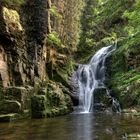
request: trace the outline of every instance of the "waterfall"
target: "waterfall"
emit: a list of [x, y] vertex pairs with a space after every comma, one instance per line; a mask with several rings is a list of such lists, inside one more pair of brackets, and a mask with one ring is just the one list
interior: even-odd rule
[[[79, 107], [81, 111], [86, 113], [91, 112], [93, 108], [94, 98], [94, 90], [97, 88], [105, 88], [105, 84], [104, 83], [105, 79], [106, 69], [105, 63], [106, 59], [116, 48], [116, 44], [114, 45], [113, 45], [101, 48], [92, 58], [88, 64], [79, 65], [78, 69], [76, 73], [77, 73], [77, 79], [79, 87]], [[114, 102], [116, 100], [113, 100], [113, 105], [114, 104], [117, 105]]]

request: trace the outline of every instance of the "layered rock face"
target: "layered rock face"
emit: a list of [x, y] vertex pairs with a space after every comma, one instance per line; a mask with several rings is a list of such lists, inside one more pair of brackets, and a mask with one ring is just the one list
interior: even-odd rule
[[[46, 75], [46, 71], [45, 64], [46, 60], [47, 48], [44, 42], [44, 40], [50, 31], [49, 23], [48, 22], [49, 18], [47, 9], [50, 7], [47, 1], [48, 0], [40, 1], [39, 0], [34, 2], [29, 1], [22, 9], [18, 12], [14, 10], [6, 8], [1, 6], [0, 11], [1, 12], [0, 17], [0, 22], [2, 26], [0, 28], [0, 37], [1, 35], [0, 44], [0, 54], [1, 60], [0, 58], [1, 63], [0, 68], [1, 86], [5, 87], [9, 85], [15, 86], [19, 86], [28, 84], [34, 84], [34, 78], [36, 77], [40, 79], [41, 80], [45, 79]], [[31, 82], [32, 79], [32, 83]]]
[[14, 10], [9, 9], [5, 7], [1, 7], [1, 16], [0, 21], [3, 25], [0, 30], [1, 31], [0, 34], [1, 37], [0, 42], [0, 58], [1, 56], [0, 63], [1, 61], [0, 69], [1, 85], [2, 87], [6, 87], [11, 85], [13, 86], [17, 86], [25, 84], [26, 80], [27, 80], [27, 76], [25, 64], [26, 55], [24, 37], [24, 32], [22, 27], [20, 23], [20, 18], [18, 13]]
[[[32, 109], [32, 117], [43, 117], [56, 115], [68, 113], [71, 109], [70, 105], [71, 101], [68, 95], [64, 94], [60, 86], [48, 80], [47, 68], [49, 69], [46, 64], [50, 58], [50, 49], [48, 52], [48, 47], [45, 41], [47, 36], [51, 32], [50, 19], [49, 9], [51, 6], [50, 0], [40, 0], [32, 1], [28, 0], [18, 11], [10, 8], [9, 8], [7, 4], [5, 8], [1, 3], [0, 8], [0, 68], [0, 103], [1, 105], [0, 110], [0, 114], [15, 113], [22, 114], [23, 117], [27, 111], [29, 115]], [[46, 90], [46, 92], [40, 95], [40, 91], [45, 88], [47, 88], [50, 82], [59, 90], [55, 93], [58, 97], [62, 103], [56, 110], [56, 104], [54, 103], [50, 104], [51, 97], [49, 98], [46, 96], [50, 93], [54, 92], [57, 89], [53, 88], [50, 90]], [[36, 103], [38, 107], [43, 105], [41, 104], [45, 104], [45, 107], [43, 111], [38, 108], [38, 113], [34, 112], [36, 109]], [[4, 115], [9, 122], [9, 115], [8, 117]], [[9, 110], [9, 108], [11, 105], [13, 109]], [[57, 110], [57, 113], [53, 113], [56, 111]], [[48, 95], [53, 96], [53, 94]], [[47, 97], [48, 99], [46, 103]]]

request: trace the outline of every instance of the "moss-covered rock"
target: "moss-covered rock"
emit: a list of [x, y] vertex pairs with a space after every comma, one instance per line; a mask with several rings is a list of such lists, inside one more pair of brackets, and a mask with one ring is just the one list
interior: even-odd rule
[[110, 94], [109, 91], [108, 92], [106, 88], [96, 88], [94, 91], [94, 100], [95, 106], [94, 107], [97, 111], [98, 109], [101, 110], [102, 109], [103, 110], [107, 109], [107, 108], [112, 106], [112, 97], [108, 94]]
[[13, 113], [11, 114], [0, 115], [0, 122], [10, 122], [18, 119], [19, 118], [20, 118], [19, 114], [14, 113], [16, 114]]
[[70, 113], [72, 110], [72, 103], [71, 99], [69, 95], [63, 92], [62, 87], [59, 86], [61, 85], [52, 81], [49, 81], [45, 87], [43, 88], [38, 89], [37, 94], [31, 98], [31, 106], [32, 118], [36, 118], [53, 117], [63, 115]]
[[33, 93], [32, 88], [31, 89], [23, 87], [17, 87], [13, 86], [15, 87], [9, 87], [5, 88], [4, 93], [4, 98], [10, 100], [15, 100], [21, 103], [21, 106], [22, 110], [29, 109], [30, 107], [30, 97], [31, 97]]
[[18, 6], [20, 6], [24, 4], [25, 2], [25, 0], [2, 0], [2, 4], [3, 3], [6, 5], [11, 7], [12, 5], [13, 7], [13, 9]]
[[9, 9], [5, 7], [3, 7], [3, 14], [7, 29], [7, 32], [10, 33], [14, 34], [15, 32], [15, 35], [18, 30], [20, 32], [23, 31], [23, 28], [20, 22], [20, 17], [19, 13], [15, 10]]
[[36, 95], [32, 97], [31, 100], [31, 112], [32, 118], [44, 118], [45, 117], [46, 103], [46, 97], [43, 95]]
[[72, 111], [72, 103], [71, 99], [69, 95], [63, 92], [62, 87], [59, 86], [59, 84], [55, 84], [54, 82], [50, 82], [52, 83], [48, 84], [46, 95], [47, 99], [47, 116], [54, 116], [63, 115], [68, 113]]

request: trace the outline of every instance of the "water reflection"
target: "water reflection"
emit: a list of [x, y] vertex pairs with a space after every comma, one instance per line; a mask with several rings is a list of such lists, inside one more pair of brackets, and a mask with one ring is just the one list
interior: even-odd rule
[[[131, 133], [131, 137], [134, 136], [132, 137], [138, 136], [139, 133], [140, 135], [140, 118], [136, 117], [127, 116], [121, 115], [115, 115], [109, 114], [97, 113], [95, 114], [73, 114], [66, 116], [53, 118], [51, 119], [34, 120], [22, 121], [10, 123], [1, 123], [0, 126], [0, 140], [119, 140], [124, 139], [124, 140], [128, 138]], [[135, 138], [136, 140], [140, 139], [140, 138]]]
[[77, 116], [79, 115], [76, 116], [76, 115], [73, 116], [74, 120], [75, 120], [73, 124], [75, 124], [74, 127], [74, 135], [76, 140], [92, 140], [94, 135], [93, 130], [95, 129], [92, 127], [95, 127], [91, 124], [93, 123], [93, 119], [94, 117], [89, 116], [92, 114], [80, 114], [82, 115]]

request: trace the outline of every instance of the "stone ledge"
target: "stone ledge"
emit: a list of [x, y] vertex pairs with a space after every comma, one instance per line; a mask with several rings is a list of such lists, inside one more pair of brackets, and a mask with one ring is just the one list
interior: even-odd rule
[[8, 114], [0, 115], [0, 122], [10, 122], [18, 119], [19, 117], [20, 119], [20, 115], [16, 113], [12, 114]]
[[15, 113], [20, 113], [21, 111], [21, 105], [18, 101], [12, 100], [4, 100], [0, 101], [0, 114], [4, 114]]

